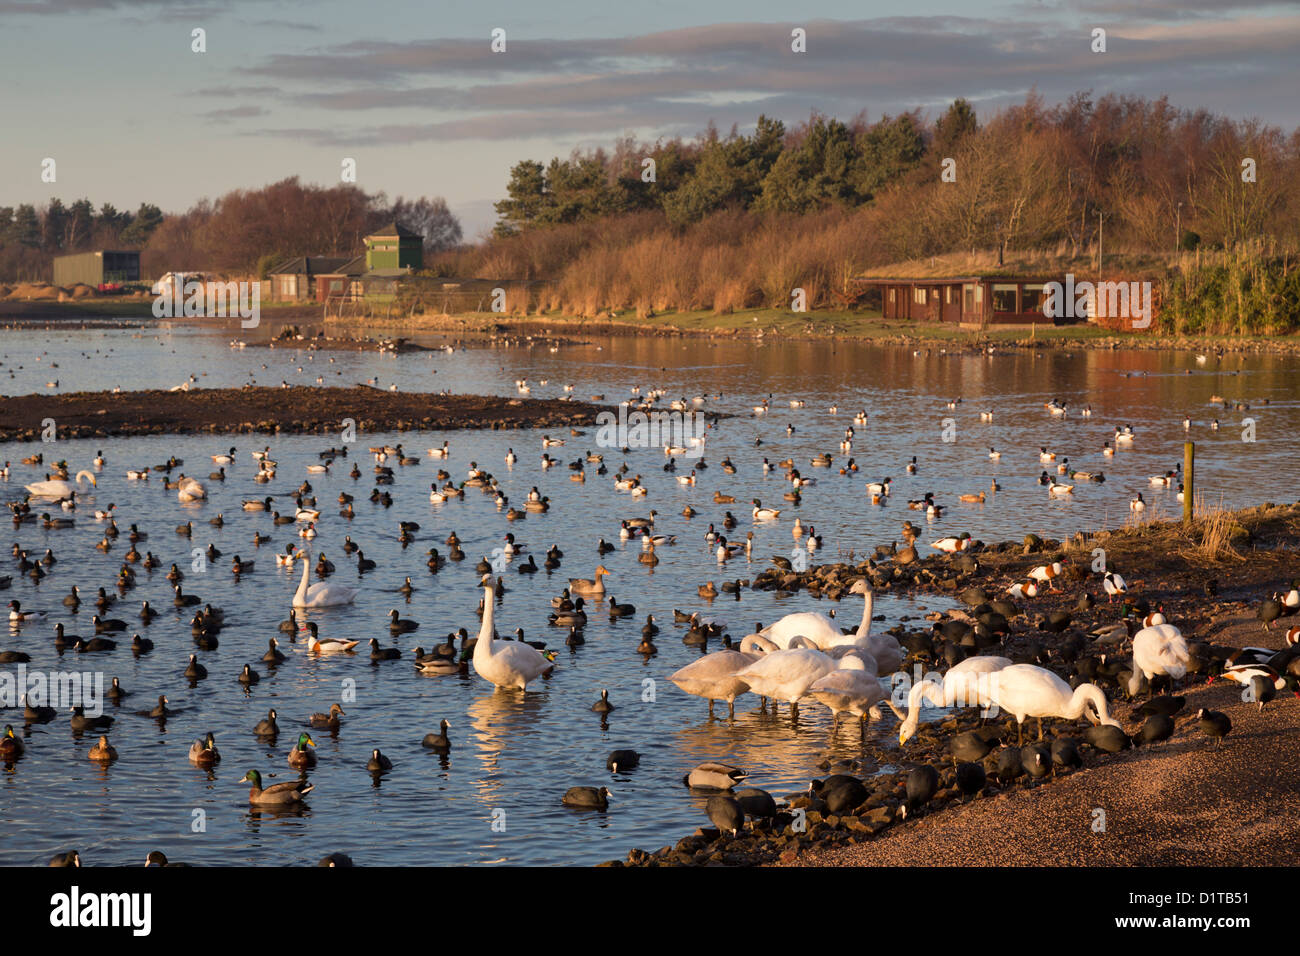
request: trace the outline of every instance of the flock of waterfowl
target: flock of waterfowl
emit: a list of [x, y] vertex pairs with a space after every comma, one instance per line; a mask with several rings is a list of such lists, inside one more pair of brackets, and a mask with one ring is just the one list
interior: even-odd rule
[[[339, 492], [337, 518], [314, 496], [313, 477], [373, 483], [368, 502], [379, 509], [393, 506], [390, 487], [427, 457], [439, 464], [428, 498], [436, 507], [477, 491], [492, 500], [505, 526], [552, 510], [553, 500], [536, 486], [516, 505], [489, 470], [470, 460], [458, 481], [449, 471], [457, 450], [446, 440], [422, 456], [397, 445], [373, 446], [366, 471], [345, 445], [322, 450], [295, 491], [230, 500], [225, 482], [242, 476], [263, 484], [276, 479], [277, 462], [269, 444], [251, 453], [253, 475], [245, 475], [237, 445], [214, 454], [206, 485], [173, 456], [160, 465], [127, 467], [99, 450], [87, 470], [35, 454], [0, 474], [21, 481], [26, 493], [8, 504], [19, 538], [39, 535], [45, 551], [19, 539], [11, 548], [16, 573], [36, 585], [56, 568], [69, 586], [61, 604], [70, 616], [93, 604], [92, 636], [69, 635], [48, 609], [12, 599], [8, 618], [15, 649], [1, 652], [5, 664], [29, 660], [21, 645], [50, 628], [59, 653], [175, 653], [177, 679], [192, 683], [210, 678], [197, 653], [181, 652], [168, 620], [162, 640], [124, 634], [154, 627], [160, 612], [146, 600], [128, 613], [131, 590], [156, 578], [166, 580], [177, 622], [187, 621], [199, 653], [216, 648], [227, 613], [183, 586], [191, 551], [212, 563], [226, 556], [213, 544], [195, 546], [202, 533], [189, 511], [160, 557], [149, 547], [161, 510], [121, 517], [111, 500], [115, 482], [160, 482], [180, 506], [219, 499], [265, 521], [251, 543], [256, 549], [293, 529], [295, 538], [274, 555], [277, 568], [302, 567], [286, 618], [268, 638], [266, 655], [226, 676], [247, 688], [262, 680], [259, 671], [293, 664], [281, 640], [315, 655], [355, 655], [365, 640], [370, 662], [407, 661], [419, 676], [473, 675], [495, 690], [523, 692], [561, 667], [547, 642], [497, 634], [496, 617], [507, 590], [505, 574], [553, 574], [567, 558], [556, 542], [539, 551], [504, 532], [501, 545], [474, 566], [475, 585], [482, 593], [479, 624], [451, 633], [428, 652], [383, 644], [373, 633], [408, 639], [421, 625], [393, 609], [364, 636], [332, 619], [328, 609], [353, 605], [372, 572], [410, 593], [435, 585], [413, 585], [409, 566], [380, 568], [345, 531], [363, 493]], [[917, 734], [923, 706], [995, 708], [1017, 722], [1050, 719], [1093, 723], [1083, 738], [1005, 748], [994, 757], [999, 774], [1040, 778], [1056, 767], [1078, 766], [1081, 742], [1106, 753], [1170, 737], [1183, 700], [1166, 692], [1142, 704], [1140, 729], [1130, 735], [1114, 714], [1118, 699], [1199, 673], [1249, 686], [1262, 705], [1300, 676], [1300, 628], [1290, 628], [1283, 648], [1228, 650], [1189, 640], [1158, 611], [1134, 599], [1122, 577], [1049, 560], [996, 591], [972, 584], [960, 595], [970, 609], [940, 616], [930, 632], [873, 633], [874, 587], [893, 572], [924, 561], [916, 546], [921, 528], [906, 521], [901, 538], [850, 570], [831, 596], [863, 598], [860, 624], [843, 629], [830, 614], [790, 613], [733, 641], [724, 622], [684, 610], [673, 612], [694, 658], [667, 678], [684, 692], [734, 709], [738, 698], [754, 694], [763, 710], [786, 702], [793, 721], [808, 698], [829, 709], [834, 733], [844, 715], [857, 718], [862, 734], [889, 709], [897, 717], [900, 747]], [[818, 483], [789, 458], [775, 463], [756, 451], [753, 463], [721, 461], [712, 501], [724, 511], [700, 536], [721, 570], [734, 560], [755, 561], [755, 529], [790, 522], [794, 549], [773, 559], [769, 575], [800, 578], [824, 542], [813, 526], [790, 513]], [[565, 544], [594, 574], [573, 578], [537, 617], [558, 630], [566, 647], [580, 647], [590, 614], [629, 619], [642, 613], [610, 592], [602, 558], [616, 547], [603, 539]], [[749, 819], [773, 819], [779, 804], [756, 787], [731, 793], [747, 775], [722, 761], [709, 761], [685, 775], [689, 788], [713, 792], [705, 809], [721, 831], [737, 834]], [[1067, 586], [1080, 593], [1080, 610], [1093, 611], [1093, 593], [1121, 602], [1113, 620], [1062, 649], [1001, 654], [1013, 633], [1063, 634], [1073, 623], [1066, 611], [1033, 617], [1034, 598]], [[268, 785], [258, 768], [247, 769], [248, 803], [259, 811], [299, 811], [313, 789], [314, 741], [303, 729], [283, 759], [299, 776]], [[75, 580], [78, 555], [54, 551], [58, 532], [85, 518], [93, 494], [99, 552], [126, 548], [115, 581], [100, 586]], [[610, 475], [602, 453], [586, 452], [568, 463], [549, 455], [579, 433], [542, 436], [541, 475], [562, 466], [576, 482], [604, 477], [613, 495], [647, 498], [650, 485], [626, 462]], [[1002, 732], [992, 726], [953, 738], [956, 780], [963, 793], [979, 793]], [[638, 562], [653, 568], [684, 534], [663, 532], [662, 515], [649, 513], [610, 520], [610, 536], [639, 544]], [[747, 531], [730, 509], [725, 479], [746, 467], [784, 477], [783, 508], [752, 498]], [[864, 409], [844, 431], [841, 466], [829, 451], [809, 458], [837, 494], [855, 493], [860, 465], [850, 453], [870, 419]], [[1072, 494], [1077, 482], [1106, 482], [1103, 471], [1075, 469], [1067, 457], [1044, 446], [1037, 451], [1038, 481], [1053, 498]], [[708, 469], [702, 437], [663, 449], [663, 470], [684, 487], [699, 487]], [[963, 581], [977, 577], [979, 543], [963, 532], [937, 538], [929, 545]], [[86, 757], [107, 764], [120, 758], [111, 736], [114, 717], [87, 715], [79, 707], [70, 712], [72, 730], [98, 737]], [[820, 802], [852, 809], [866, 792], [860, 779], [842, 773], [813, 787]], [[430, 575], [468, 558], [455, 531], [423, 554]], [[606, 811], [612, 796], [608, 786], [578, 785], [558, 798], [565, 806]], [[897, 693], [887, 680], [918, 660], [947, 663], [946, 672]], [[1263, 625], [1300, 612], [1300, 592], [1293, 587], [1260, 605]], [[908, 807], [918, 808], [938, 786], [938, 770], [922, 764], [908, 780]], [[192, 742], [186, 757], [207, 770], [221, 761], [214, 732]], [[634, 651], [648, 660], [659, 654], [660, 625], [647, 613]], [[355, 566], [356, 586], [330, 579], [338, 571], [319, 546], [325, 538]], [[740, 594], [757, 583], [740, 579], [699, 584], [701, 599]], [[878, 508], [893, 500], [893, 478], [866, 481], [863, 501]], [[1232, 729], [1223, 714], [1201, 710], [1198, 725], [1218, 744]], [[11, 764], [25, 755], [24, 743], [10, 724], [0, 739], [0, 758]], [[620, 775], [638, 766], [640, 753], [622, 748], [608, 755], [605, 769]], [[1108, 458], [1135, 441], [1133, 429], [1120, 425], [1097, 452]], [[25, 725], [48, 723], [61, 717], [54, 708], [23, 701]], [[424, 735], [421, 745], [445, 756], [454, 748], [444, 718], [438, 732]], [[929, 492], [907, 501], [908, 509], [938, 518], [947, 507]], [[346, 712], [336, 703], [303, 725], [337, 731]], [[274, 708], [258, 726], [243, 731], [274, 742], [281, 728]], [[364, 769], [373, 774], [393, 772], [394, 760], [373, 746]], [[257, 573], [256, 562], [234, 553], [228, 566], [235, 579]], [[395, 523], [402, 546], [414, 541], [421, 523], [406, 517]], [[1181, 489], [1178, 466], [1148, 480], [1152, 487]], [[142, 715], [161, 721], [174, 713], [164, 692]], [[590, 709], [605, 717], [618, 706], [604, 688]], [[970, 504], [996, 500], [997, 480], [986, 490], [959, 497]], [[634, 402], [653, 408], [666, 394], [637, 391]], [[128, 693], [115, 677], [108, 697], [118, 705]], [[1053, 418], [1071, 414], [1064, 401], [1045, 406]], [[508, 469], [525, 460], [510, 447], [503, 458]], [[914, 477], [924, 467], [913, 457], [902, 469]], [[699, 408], [708, 400], [672, 402], [673, 408]], [[770, 399], [752, 409], [758, 418], [771, 413]], [[1140, 492], [1129, 501], [1134, 513], [1146, 507]], [[225, 521], [219, 512], [207, 524], [219, 529]], [[701, 514], [687, 504], [685, 519]]]

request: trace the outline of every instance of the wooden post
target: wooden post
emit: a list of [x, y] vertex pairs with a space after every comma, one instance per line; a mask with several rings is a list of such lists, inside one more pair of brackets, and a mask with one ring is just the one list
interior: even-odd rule
[[1183, 522], [1191, 522], [1194, 512], [1194, 468], [1195, 442], [1187, 441], [1184, 445], [1184, 464], [1183, 469], [1184, 473], [1183, 486], [1184, 497], [1183, 506]]

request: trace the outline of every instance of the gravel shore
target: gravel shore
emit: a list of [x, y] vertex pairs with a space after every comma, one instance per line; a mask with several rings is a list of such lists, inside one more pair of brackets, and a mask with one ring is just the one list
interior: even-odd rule
[[40, 441], [43, 421], [48, 418], [56, 420], [59, 438], [100, 437], [134, 435], [212, 433], [338, 433], [343, 419], [352, 418], [359, 432], [423, 429], [569, 427], [593, 424], [602, 407], [584, 402], [469, 395], [389, 392], [374, 388], [251, 387], [181, 391], [84, 392], [67, 394], [0, 397], [0, 441]]

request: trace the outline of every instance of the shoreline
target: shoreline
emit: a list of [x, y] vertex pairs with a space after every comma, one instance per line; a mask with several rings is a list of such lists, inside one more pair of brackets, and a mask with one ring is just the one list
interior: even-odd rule
[[326, 434], [338, 431], [344, 418], [353, 418], [358, 432], [489, 428], [493, 430], [521, 428], [590, 426], [606, 407], [586, 402], [471, 395], [388, 392], [367, 386], [317, 388], [300, 386], [289, 388], [269, 387], [200, 389], [185, 391], [81, 392], [51, 395], [33, 394], [0, 398], [0, 441], [30, 442], [42, 440], [42, 420], [52, 418], [57, 422], [60, 439], [171, 434], [264, 433]]
[[[821, 764], [823, 774], [856, 774], [869, 794], [863, 804], [834, 812], [812, 792], [786, 795], [789, 808], [804, 810], [807, 829], [796, 832], [788, 811], [731, 839], [706, 824], [672, 845], [650, 852], [637, 849], [602, 866], [746, 865], [802, 866], [1031, 865], [1207, 865], [1290, 864], [1300, 825], [1300, 756], [1290, 744], [1300, 730], [1300, 708], [1287, 690], [1264, 709], [1242, 700], [1242, 688], [1228, 680], [1209, 684], [1204, 673], [1187, 676], [1175, 693], [1187, 697], [1171, 740], [1110, 755], [1080, 744], [1083, 766], [1035, 782], [995, 780], [999, 742], [983, 761], [989, 783], [972, 798], [959, 793], [948, 742], [956, 733], [980, 729], [1016, 747], [1016, 724], [1006, 713], [982, 723], [977, 711], [956, 709], [926, 724], [900, 749], [896, 721], [888, 712], [850, 764]], [[1300, 544], [1299, 502], [1199, 517], [1189, 529], [1175, 522], [1137, 525], [1063, 542], [1033, 540], [971, 547], [979, 569], [961, 573], [947, 555], [932, 555], [904, 567], [839, 564], [818, 566], [802, 573], [768, 570], [754, 580], [755, 589], [804, 590], [837, 600], [854, 578], [868, 575], [876, 589], [954, 597], [977, 585], [997, 595], [1031, 568], [1055, 560], [1072, 561], [1081, 574], [1066, 574], [1061, 593], [1021, 601], [1004, 642], [985, 651], [1073, 676], [1075, 661], [1103, 654], [1127, 662], [1128, 653], [1082, 635], [1118, 620], [1121, 603], [1108, 604], [1090, 567], [1093, 547], [1106, 547], [1108, 564], [1129, 581], [1128, 601], [1161, 608], [1191, 644], [1207, 642], [1218, 648], [1284, 647], [1283, 626], [1264, 634], [1254, 612], [1261, 598], [1296, 577], [1295, 550]], [[927, 806], [904, 813], [906, 774], [923, 763], [940, 771], [939, 790]], [[1097, 678], [1126, 733], [1134, 735], [1144, 719], [1135, 713], [1145, 696], [1131, 702], [1112, 680]], [[1195, 714], [1200, 706], [1226, 712], [1235, 728], [1219, 749], [1199, 730]], [[1048, 718], [1044, 740], [1082, 737], [1088, 721]], [[930, 651], [908, 654], [903, 671], [943, 669], [942, 657]], [[1043, 614], [1071, 611], [1071, 627], [1056, 635], [1037, 626]], [[901, 624], [888, 632], [914, 647], [920, 631]], [[1075, 605], [1086, 587], [1097, 603], [1085, 612]], [[1026, 723], [1025, 745], [1035, 742], [1036, 722]], [[1234, 545], [1221, 545], [1215, 533], [1225, 527]], [[1102, 830], [1095, 829], [1094, 808], [1104, 810]], [[857, 734], [848, 719], [838, 733]]]
[[[324, 317], [321, 304], [296, 303], [264, 303], [261, 330], [296, 323], [303, 331], [305, 344], [318, 335], [337, 341], [367, 342], [367, 338], [338, 333], [356, 330], [455, 336], [570, 339], [587, 336], [641, 336], [699, 338], [723, 341], [851, 341], [905, 347], [943, 346], [950, 350], [980, 351], [986, 348], [1027, 349], [1166, 350], [1300, 354], [1300, 336], [1171, 336], [1152, 333], [1118, 333], [1083, 323], [1067, 325], [997, 326], [981, 330], [940, 323], [919, 323], [883, 319], [873, 313], [844, 311], [801, 313], [770, 309], [756, 309], [718, 315], [708, 310], [643, 317], [605, 313], [593, 318], [556, 314], [523, 315], [488, 313], [430, 314], [392, 318], [373, 316]], [[52, 327], [78, 321], [88, 324], [117, 321], [156, 323], [147, 301], [82, 299], [74, 302], [0, 301], [0, 328], [12, 320], [25, 328], [44, 321]], [[172, 324], [207, 324], [241, 337], [255, 336], [257, 329], [241, 329], [238, 319], [199, 320], [163, 319]]]

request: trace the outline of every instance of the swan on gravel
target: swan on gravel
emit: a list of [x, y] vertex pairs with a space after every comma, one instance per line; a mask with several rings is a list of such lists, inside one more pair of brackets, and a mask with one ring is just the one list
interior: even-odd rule
[[[928, 699], [934, 706], [949, 708], [957, 705], [987, 708], [991, 701], [988, 691], [991, 684], [990, 675], [1012, 665], [1012, 661], [1004, 657], [982, 655], [967, 658], [950, 668], [942, 677], [942, 686], [930, 680], [920, 681], [909, 690], [907, 712], [899, 729], [900, 746], [914, 735], [918, 726], [922, 699]], [[891, 699], [891, 708], [895, 707]]]

